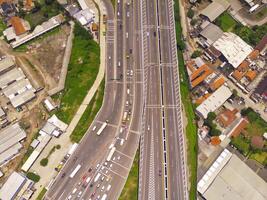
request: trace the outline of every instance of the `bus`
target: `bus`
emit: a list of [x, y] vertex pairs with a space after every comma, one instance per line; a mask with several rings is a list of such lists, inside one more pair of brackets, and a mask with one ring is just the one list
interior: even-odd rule
[[108, 121], [107, 121], [103, 124], [102, 125], [99, 129], [96, 134], [99, 135], [100, 135], [107, 126], [108, 125]]
[[69, 177], [72, 178], [76, 175], [76, 173], [80, 170], [81, 166], [79, 163], [74, 170], [72, 172]]
[[110, 151], [106, 160], [109, 161], [110, 161], [113, 155], [116, 150], [116, 147], [112, 147], [112, 149]]

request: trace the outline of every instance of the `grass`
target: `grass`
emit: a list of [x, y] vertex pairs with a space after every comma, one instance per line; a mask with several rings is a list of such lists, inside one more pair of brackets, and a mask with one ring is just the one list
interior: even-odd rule
[[245, 136], [240, 135], [234, 138], [232, 138], [231, 143], [233, 145], [245, 156], [247, 156], [250, 150], [250, 144], [248, 140], [243, 137]]
[[138, 198], [138, 179], [139, 167], [138, 169], [139, 163], [139, 149], [136, 153], [134, 161], [130, 172], [125, 185], [121, 194], [119, 198], [119, 200], [137, 200]]
[[70, 61], [68, 68], [68, 71], [65, 84], [65, 89], [60, 94], [55, 96], [54, 98], [60, 100], [61, 104], [59, 109], [55, 113], [58, 117], [66, 123], [69, 123], [78, 109], [83, 100], [86, 95], [88, 90], [90, 89], [94, 82], [98, 73], [100, 62], [100, 50], [99, 46], [92, 38], [92, 37], [84, 28], [75, 23], [73, 44]]
[[224, 32], [231, 32], [234, 28], [238, 22], [237, 23], [235, 19], [233, 19], [233, 17], [231, 15], [226, 12], [225, 12], [217, 18], [215, 22]]
[[195, 119], [194, 106], [191, 101], [189, 87], [188, 76], [185, 69], [184, 61], [182, 51], [185, 45], [182, 39], [182, 29], [180, 21], [179, 8], [179, 2], [180, 1], [176, 0], [174, 5], [175, 21], [176, 33], [178, 52], [178, 58], [180, 81], [180, 85], [181, 97], [187, 119], [186, 133], [187, 141], [187, 161], [189, 168], [189, 178], [190, 182], [189, 199], [196, 199], [197, 169], [197, 129]]
[[79, 142], [82, 138], [88, 129], [95, 117], [101, 107], [103, 100], [104, 93], [105, 83], [103, 80], [102, 82], [96, 93], [92, 99], [90, 103], [87, 107], [81, 118], [78, 123], [71, 135], [70, 137], [72, 142], [74, 142], [79, 143]]
[[47, 189], [45, 188], [43, 188], [37, 197], [36, 200], [42, 200], [44, 196], [47, 191]]
[[267, 14], [267, 7], [264, 8], [256, 14], [256, 18], [259, 19], [260, 19], [264, 18]]
[[261, 152], [257, 153], [251, 153], [249, 157], [251, 158], [249, 159], [253, 159], [262, 164], [266, 166], [267, 164], [267, 152]]
[[40, 180], [40, 176], [39, 175], [32, 172], [28, 172], [26, 175], [28, 179], [29, 179], [35, 182], [35, 183], [39, 181]]
[[50, 18], [61, 13], [63, 9], [62, 8], [58, 3], [57, 1], [50, 1], [53, 3], [49, 4], [45, 3], [45, 1], [44, 0], [41, 0], [37, 1], [40, 8], [39, 10], [37, 9], [28, 14], [24, 17], [30, 24], [32, 29], [33, 29], [38, 25], [46, 21]]
[[115, 8], [116, 0], [111, 0], [111, 2], [113, 6], [114, 10]]
[[0, 19], [0, 36], [4, 35], [3, 34], [3, 32], [7, 27], [5, 23], [4, 23], [2, 19]]

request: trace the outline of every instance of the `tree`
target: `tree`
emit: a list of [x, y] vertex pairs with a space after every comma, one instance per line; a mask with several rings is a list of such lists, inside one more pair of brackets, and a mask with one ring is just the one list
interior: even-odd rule
[[45, 4], [48, 5], [49, 5], [53, 4], [54, 0], [45, 0]]
[[196, 50], [192, 53], [191, 58], [195, 58], [199, 57], [202, 53], [200, 50]]
[[40, 165], [44, 167], [47, 166], [48, 162], [48, 158], [44, 158], [40, 161]]
[[191, 8], [190, 8], [187, 13], [187, 17], [191, 18], [191, 20], [194, 16], [194, 14], [195, 14], [193, 9]]
[[27, 178], [35, 182], [35, 183], [39, 181], [40, 180], [40, 176], [39, 175], [32, 172], [28, 172], [26, 176]]

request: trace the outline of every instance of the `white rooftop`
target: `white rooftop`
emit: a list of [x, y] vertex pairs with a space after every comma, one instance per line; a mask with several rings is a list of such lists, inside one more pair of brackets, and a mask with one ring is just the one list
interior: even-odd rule
[[224, 103], [232, 94], [231, 90], [227, 87], [224, 85], [223, 85], [219, 88], [210, 96], [197, 107], [196, 110], [202, 117], [206, 119], [208, 115], [209, 112], [213, 112], [217, 109], [224, 104]]
[[0, 73], [1, 73], [7, 70], [13, 66], [15, 65], [15, 64], [12, 58], [11, 57], [7, 57], [3, 59], [0, 61]]
[[6, 87], [7, 87], [7, 85], [15, 81], [18, 81], [25, 78], [25, 76], [23, 72], [20, 68], [15, 68], [11, 70], [0, 76], [0, 88], [2, 89]]
[[4, 184], [0, 191], [0, 199], [3, 200], [11, 200], [15, 198], [17, 194], [26, 182], [26, 178], [24, 177], [20, 174], [16, 172], [13, 172]]
[[209, 186], [208, 189], [204, 192], [203, 196], [208, 200], [212, 200], [216, 199], [221, 200], [228, 200], [232, 199], [237, 200], [267, 200], [267, 183], [260, 177], [241, 160], [234, 154], [233, 154], [230, 159], [227, 163], [220, 171], [216, 177]]
[[218, 40], [213, 43], [213, 46], [222, 53], [231, 65], [235, 68], [237, 68], [253, 50], [253, 48], [244, 41], [238, 36], [233, 33], [229, 32], [225, 32]]

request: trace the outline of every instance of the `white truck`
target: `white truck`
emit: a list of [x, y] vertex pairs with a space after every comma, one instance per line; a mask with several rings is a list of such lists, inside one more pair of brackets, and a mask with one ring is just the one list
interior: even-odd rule
[[99, 129], [96, 134], [99, 135], [100, 135], [107, 126], [108, 125], [108, 121], [106, 121], [106, 122], [102, 124], [102, 125]]
[[79, 170], [80, 170], [81, 166], [79, 163], [74, 170], [72, 172], [69, 177], [72, 178], [76, 175]]
[[116, 147], [112, 147], [108, 155], [106, 160], [109, 161], [110, 161], [113, 155], [116, 150]]

